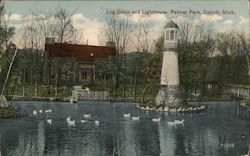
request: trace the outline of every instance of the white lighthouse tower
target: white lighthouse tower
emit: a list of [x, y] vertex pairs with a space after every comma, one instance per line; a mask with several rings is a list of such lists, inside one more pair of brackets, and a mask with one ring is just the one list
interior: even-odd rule
[[171, 21], [167, 22], [164, 28], [164, 47], [163, 58], [161, 75], [160, 88], [158, 94], [156, 98], [156, 104], [163, 104], [167, 106], [175, 107], [179, 106], [181, 102], [180, 91], [180, 80], [179, 75], [178, 58], [178, 54], [176, 50], [178, 41], [179, 31], [178, 25], [171, 20]]

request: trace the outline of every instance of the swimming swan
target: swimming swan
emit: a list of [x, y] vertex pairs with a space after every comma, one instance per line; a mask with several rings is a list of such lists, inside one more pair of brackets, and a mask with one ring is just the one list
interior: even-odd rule
[[161, 119], [159, 118], [153, 118], [152, 121], [155, 122], [160, 122]]
[[84, 114], [83, 116], [86, 118], [90, 118], [91, 116], [91, 114]]
[[140, 118], [140, 116], [136, 116], [138, 117], [132, 117], [132, 120], [139, 120]]
[[48, 118], [47, 121], [48, 124], [52, 124], [52, 119], [50, 118]]
[[129, 118], [131, 114], [132, 113], [129, 113], [125, 114], [127, 113], [123, 114], [123, 115], [125, 118]]

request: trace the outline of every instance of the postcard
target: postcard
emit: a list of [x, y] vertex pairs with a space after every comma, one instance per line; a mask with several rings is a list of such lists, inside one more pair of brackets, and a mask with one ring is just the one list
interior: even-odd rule
[[87, 1], [1, 0], [0, 5], [0, 156], [250, 156], [250, 27], [249, 0], [220, 0], [216, 1], [196, 0], [114, 1]]

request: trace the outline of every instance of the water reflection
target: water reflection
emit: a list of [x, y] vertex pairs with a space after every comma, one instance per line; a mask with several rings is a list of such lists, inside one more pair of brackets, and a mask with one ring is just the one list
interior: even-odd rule
[[[25, 156], [27, 155], [50, 156], [60, 155], [65, 156], [71, 155], [78, 156], [183, 156], [187, 155], [198, 156], [231, 156], [240, 155], [246, 153], [248, 149], [248, 144], [250, 144], [250, 127], [249, 118], [245, 118], [236, 111], [238, 106], [234, 104], [224, 103], [225, 104], [210, 103], [207, 111], [199, 114], [194, 114], [170, 115], [166, 113], [145, 112], [137, 109], [134, 104], [128, 103], [116, 103], [84, 102], [73, 105], [66, 103], [49, 103], [15, 102], [14, 104], [29, 114], [35, 109], [52, 109], [53, 113], [44, 115], [37, 118], [30, 116], [14, 120], [0, 120], [0, 156], [16, 155]], [[131, 112], [132, 115], [137, 115], [141, 116], [141, 121], [134, 121], [123, 118], [123, 113]], [[85, 124], [79, 123], [83, 113], [92, 113], [92, 118]], [[184, 125], [168, 125], [166, 121], [172, 121], [175, 119], [185, 119]], [[76, 127], [71, 127], [67, 126], [65, 118], [69, 116], [76, 120]], [[157, 117], [162, 117], [161, 123], [154, 123], [150, 120]], [[47, 116], [53, 119], [52, 126], [46, 123]], [[93, 120], [100, 120], [100, 125], [96, 126]]]

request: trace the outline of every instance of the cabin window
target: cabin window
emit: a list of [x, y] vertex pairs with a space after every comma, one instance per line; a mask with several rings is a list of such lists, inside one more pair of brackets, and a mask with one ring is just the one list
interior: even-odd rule
[[87, 79], [87, 70], [86, 69], [82, 69], [82, 77], [80, 78], [84, 79]]
[[170, 40], [174, 40], [174, 36], [175, 32], [176, 31], [172, 30], [170, 32]]

